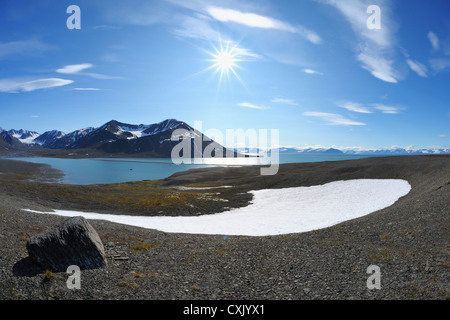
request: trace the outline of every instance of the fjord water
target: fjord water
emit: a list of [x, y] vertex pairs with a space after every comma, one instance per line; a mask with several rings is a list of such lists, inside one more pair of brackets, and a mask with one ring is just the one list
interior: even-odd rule
[[[33, 157], [35, 158], [9, 158], [12, 160], [17, 160], [38, 163], [47, 164], [54, 168], [62, 171], [65, 175], [60, 179], [59, 183], [84, 185], [93, 184], [103, 184], [127, 182], [131, 181], [154, 180], [165, 178], [177, 172], [184, 171], [191, 169], [215, 166], [229, 166], [252, 165], [258, 164], [267, 165], [271, 164], [266, 162], [258, 163], [256, 158], [243, 158], [229, 159], [234, 161], [223, 162], [224, 159], [212, 159], [209, 161], [205, 158], [201, 165], [200, 163], [175, 165], [170, 158], [147, 158], [143, 159], [127, 158], [129, 159], [103, 158], [73, 159], [51, 158]], [[350, 160], [359, 159], [369, 156], [359, 155], [331, 154], [279, 154], [279, 164], [288, 163], [295, 163]]]

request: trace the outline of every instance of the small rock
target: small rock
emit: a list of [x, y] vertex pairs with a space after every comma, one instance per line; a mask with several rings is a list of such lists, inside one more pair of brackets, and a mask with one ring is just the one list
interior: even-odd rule
[[115, 256], [114, 255], [113, 260], [117, 260], [122, 261], [130, 259], [128, 258], [130, 257], [122, 256]]
[[93, 269], [104, 268], [107, 263], [104, 247], [97, 233], [84, 217], [73, 217], [66, 220], [62, 223], [30, 238], [26, 245], [30, 257], [38, 263], [42, 268], [57, 272], [65, 272], [70, 265], [75, 265], [82, 269]]

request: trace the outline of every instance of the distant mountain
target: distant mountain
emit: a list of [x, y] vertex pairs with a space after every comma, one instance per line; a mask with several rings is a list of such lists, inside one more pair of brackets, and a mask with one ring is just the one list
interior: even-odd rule
[[268, 148], [263, 150], [256, 148], [235, 148], [234, 151], [242, 153], [255, 154], [267, 152], [278, 151], [279, 154], [332, 154], [375, 155], [418, 155], [441, 154], [450, 154], [450, 148], [438, 148], [428, 149], [424, 148], [420, 149], [408, 149], [396, 147], [392, 148], [374, 149], [348, 148], [339, 149], [335, 148], [317, 147], [306, 147], [302, 148], [298, 147], [279, 147], [275, 148]]
[[416, 149], [408, 149], [396, 147], [392, 148], [373, 149], [351, 148], [335, 149], [337, 148], [309, 147], [307, 148], [279, 148], [279, 153], [309, 153], [332, 154], [343, 154], [366, 155], [416, 155], [439, 154], [450, 154], [450, 148]]
[[3, 141], [11, 147], [15, 148], [19, 148], [23, 146], [22, 142], [8, 131], [5, 131], [5, 130], [1, 132], [0, 135], [1, 136]]
[[33, 140], [39, 137], [39, 133], [33, 131], [23, 130], [25, 129], [15, 130], [13, 129], [8, 131], [8, 133], [13, 137], [17, 139], [22, 143], [25, 144], [30, 145], [34, 143]]
[[392, 148], [374, 149], [345, 149], [344, 152], [345, 154], [366, 155], [420, 155], [441, 154], [450, 154], [450, 148], [426, 148], [416, 149], [408, 148], [408, 149], [397, 147]]
[[[24, 130], [13, 130], [7, 131], [3, 130], [1, 134], [5, 143], [14, 148], [37, 147], [58, 150], [93, 149], [109, 153], [117, 153], [134, 154], [146, 152], [154, 154], [155, 156], [170, 157], [173, 149], [182, 139], [188, 141], [191, 155], [179, 155], [191, 157], [201, 156], [206, 148], [213, 150], [211, 155], [224, 154], [228, 151], [224, 147], [207, 137], [184, 122], [173, 119], [168, 119], [161, 122], [147, 125], [143, 124], [135, 125], [112, 120], [97, 128], [91, 127], [74, 131], [67, 134], [63, 132], [55, 130], [45, 132], [41, 136], [37, 133]], [[174, 131], [179, 129], [183, 131], [176, 140], [172, 141], [172, 135]], [[197, 141], [201, 141], [202, 148], [200, 151]]]
[[340, 150], [332, 148], [306, 148], [300, 149], [302, 148], [288, 147], [280, 147], [276, 148], [263, 149], [255, 148], [236, 148], [234, 149], [236, 152], [254, 154], [266, 152], [277, 151], [281, 154], [303, 153], [320, 154], [343, 154], [344, 152]]
[[57, 141], [66, 135], [65, 133], [57, 130], [51, 130], [53, 131], [48, 131], [44, 133], [38, 137], [34, 139], [34, 142], [45, 147], [51, 147], [55, 141]]
[[85, 136], [96, 129], [93, 128], [87, 128], [83, 129], [77, 130], [68, 134], [62, 133], [64, 132], [54, 130], [45, 133], [42, 135], [47, 135], [42, 140], [39, 136], [39, 141], [44, 148], [55, 149], [76, 149], [77, 147], [76, 145], [78, 141], [85, 137]]
[[[161, 122], [152, 124], [128, 124], [112, 120], [97, 128], [90, 127], [73, 131], [67, 134], [57, 130], [48, 131], [42, 134], [22, 129], [18, 130], [7, 130], [0, 128], [0, 149], [15, 149], [26, 150], [30, 149], [37, 150], [42, 149], [65, 150], [90, 149], [112, 154], [130, 154], [149, 153], [154, 156], [165, 157], [171, 157], [172, 150], [182, 140], [187, 141], [191, 152], [191, 157], [198, 157], [206, 152], [215, 156], [229, 152], [234, 155], [239, 154], [261, 154], [263, 150], [256, 148], [237, 148], [229, 150], [207, 137], [184, 122], [173, 119], [168, 119]], [[417, 149], [396, 147], [377, 149], [346, 148], [308, 147], [279, 147], [264, 149], [268, 152], [277, 151], [281, 154], [327, 154], [382, 155], [416, 155], [439, 154], [450, 154], [450, 148], [443, 148]], [[173, 134], [178, 128], [180, 133], [175, 140], [171, 140]], [[202, 148], [198, 146], [200, 140]]]

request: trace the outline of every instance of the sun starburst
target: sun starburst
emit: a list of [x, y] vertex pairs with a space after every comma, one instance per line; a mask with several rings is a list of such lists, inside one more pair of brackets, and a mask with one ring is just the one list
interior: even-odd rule
[[240, 56], [238, 47], [233, 45], [229, 42], [224, 43], [220, 42], [220, 48], [214, 47], [215, 53], [209, 53], [213, 58], [209, 60], [214, 64], [207, 69], [215, 69], [215, 74], [220, 73], [219, 82], [221, 83], [225, 79], [229, 80], [232, 73], [239, 81], [241, 81], [236, 71], [237, 68], [239, 68], [238, 62], [243, 61], [238, 57]]

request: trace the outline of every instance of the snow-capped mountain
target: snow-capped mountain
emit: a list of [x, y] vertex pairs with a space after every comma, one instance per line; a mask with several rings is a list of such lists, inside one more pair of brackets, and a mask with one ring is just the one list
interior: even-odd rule
[[283, 153], [287, 154], [299, 153], [303, 153], [326, 154], [343, 154], [344, 152], [340, 150], [333, 148], [318, 148], [310, 147], [306, 148], [286, 147], [278, 147], [276, 148], [268, 148], [264, 149], [256, 148], [237, 148], [233, 149], [237, 152], [242, 153], [256, 154], [260, 153], [276, 151], [281, 154]]
[[[94, 149], [108, 153], [126, 153], [130, 154], [146, 152], [153, 153], [157, 156], [170, 157], [173, 148], [182, 139], [190, 140], [191, 150], [191, 156], [197, 155], [203, 152], [206, 147], [213, 151], [213, 154], [220, 153], [225, 154], [226, 150], [224, 147], [208, 138], [203, 139], [204, 137], [202, 133], [194, 129], [184, 122], [173, 119], [168, 119], [161, 122], [153, 124], [141, 124], [137, 125], [124, 123], [112, 120], [97, 128], [91, 127], [74, 131], [67, 134], [56, 130], [48, 131], [40, 135], [38, 133], [21, 130], [12, 132], [2, 131], [3, 140], [10, 146], [16, 148], [23, 148], [28, 147], [52, 149], [66, 150], [79, 149]], [[172, 140], [172, 133], [178, 129], [183, 129], [177, 140]], [[195, 142], [199, 138], [202, 143], [202, 150], [197, 146]]]
[[268, 153], [273, 151], [277, 151], [281, 154], [342, 154], [365, 155], [418, 155], [441, 154], [450, 154], [450, 148], [423, 148], [419, 149], [395, 147], [389, 148], [374, 149], [354, 148], [342, 148], [312, 147], [279, 147], [275, 148], [268, 148], [264, 149], [254, 148], [234, 148], [235, 151], [241, 153], [255, 154]]
[[34, 142], [42, 146], [45, 146], [51, 144], [52, 142], [57, 140], [60, 139], [66, 135], [65, 133], [57, 130], [51, 130], [53, 131], [48, 131], [42, 134], [38, 137], [34, 139]]
[[0, 132], [0, 137], [4, 146], [12, 147], [14, 148], [21, 147], [23, 144], [15, 137], [7, 131], [6, 130], [2, 130], [4, 131]]
[[33, 140], [39, 137], [39, 133], [22, 129], [18, 130], [17, 130], [12, 129], [8, 131], [9, 134], [20, 141], [21, 143], [25, 144], [30, 145], [34, 143]]
[[[223, 153], [227, 151], [224, 147], [214, 141], [204, 138], [203, 134], [184, 122], [173, 119], [168, 119], [154, 124], [128, 124], [112, 120], [97, 128], [90, 127], [73, 131], [67, 134], [57, 130], [48, 131], [40, 135], [36, 132], [25, 130], [5, 130], [0, 128], [0, 148], [5, 149], [18, 149], [39, 148], [64, 150], [83, 149], [94, 149], [108, 153], [125, 153], [132, 154], [145, 152], [153, 153], [157, 156], [170, 157], [173, 148], [182, 139], [191, 141], [191, 156], [197, 156], [203, 153], [205, 149], [214, 150], [212, 154]], [[257, 148], [231, 148], [235, 153], [248, 154], [259, 154], [276, 150], [281, 154], [343, 154], [366, 155], [413, 155], [450, 154], [450, 148], [424, 148], [420, 149], [396, 147], [376, 149], [353, 148], [349, 147], [342, 148], [317, 146], [313, 147], [291, 147], [284, 146], [275, 148], [261, 150]], [[183, 129], [176, 141], [172, 141], [172, 133], [178, 129]], [[202, 149], [197, 145], [198, 138], [202, 143]]]
[[73, 149], [71, 146], [75, 145], [78, 141], [86, 136], [86, 135], [95, 130], [95, 129], [90, 127], [74, 131], [68, 134], [58, 131], [53, 133], [53, 137], [48, 136], [51, 138], [47, 140], [41, 145], [45, 148], [56, 149]]
[[191, 127], [184, 123], [173, 119], [169, 119], [159, 123], [147, 125], [142, 124], [136, 125], [123, 123], [113, 120], [106, 123], [98, 128], [89, 128], [76, 131], [67, 135], [62, 139], [66, 140], [70, 136], [70, 141], [63, 146], [58, 146], [58, 148], [72, 149], [85, 148], [90, 148], [94, 147], [109, 152], [138, 152], [142, 150], [156, 152], [159, 147], [161, 141], [171, 137], [171, 133], [176, 129], [182, 128], [188, 131], [194, 131]]

